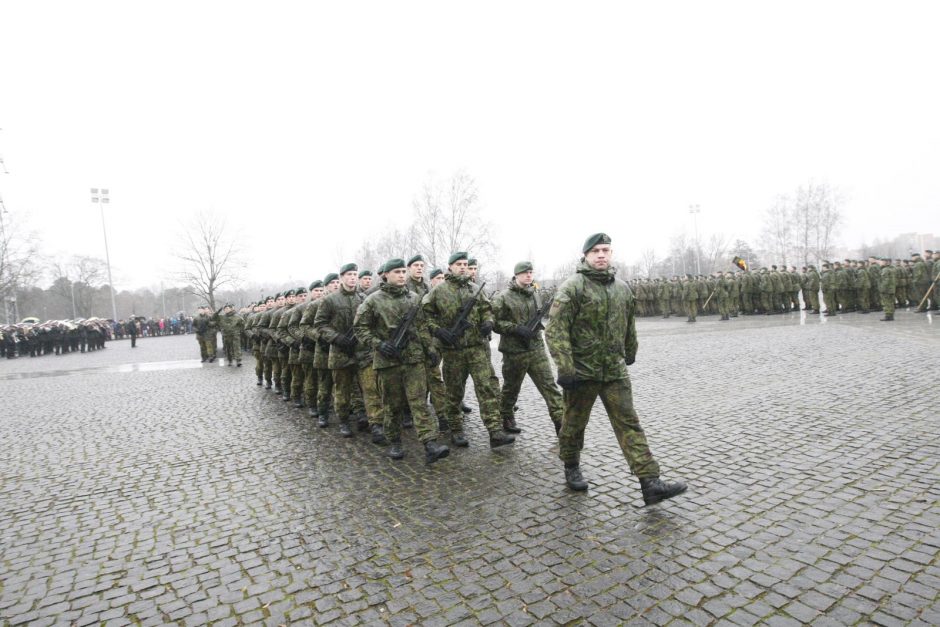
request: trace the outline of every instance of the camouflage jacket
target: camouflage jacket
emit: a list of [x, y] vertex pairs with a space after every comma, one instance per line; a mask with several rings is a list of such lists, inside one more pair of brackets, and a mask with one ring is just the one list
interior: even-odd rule
[[894, 294], [897, 287], [897, 268], [891, 265], [887, 265], [881, 268], [879, 283], [879, 289], [881, 293], [890, 294]]
[[245, 328], [245, 321], [233, 311], [232, 312], [219, 316], [219, 325], [223, 334], [230, 336], [240, 334]]
[[214, 327], [210, 327], [210, 323], [211, 317], [204, 313], [200, 313], [193, 317], [193, 326], [194, 332], [198, 335], [204, 335], [210, 333], [210, 331], [214, 330]]
[[297, 338], [290, 334], [288, 326], [291, 317], [300, 307], [296, 304], [289, 306], [283, 311], [278, 320], [277, 327], [275, 330], [275, 335], [281, 344], [292, 349], [297, 342]]
[[543, 349], [544, 345], [540, 329], [529, 341], [513, 333], [516, 327], [529, 321], [545, 303], [545, 296], [540, 294], [532, 287], [524, 287], [518, 284], [514, 277], [510, 282], [509, 289], [501, 293], [494, 298], [492, 305], [496, 332], [500, 334], [498, 350], [504, 353], [519, 353], [537, 349]]
[[405, 287], [410, 291], [417, 294], [420, 299], [429, 292], [428, 282], [424, 280], [417, 282], [409, 276], [406, 282]]
[[[371, 350], [373, 368], [378, 370], [405, 364], [425, 363], [427, 353], [431, 351], [431, 341], [421, 305], [421, 297], [406, 287], [398, 287], [384, 283], [379, 291], [369, 295], [358, 309], [354, 321], [354, 329], [360, 344]], [[400, 323], [412, 307], [417, 307], [417, 315], [408, 333], [409, 339], [402, 353], [401, 359], [385, 356], [378, 349], [380, 342], [391, 340], [397, 330]]]
[[356, 346], [351, 349], [343, 349], [335, 344], [338, 340], [352, 330], [353, 323], [356, 312], [363, 299], [363, 295], [357, 290], [348, 291], [342, 286], [336, 291], [322, 299], [314, 320], [314, 327], [319, 334], [320, 339], [330, 344], [328, 363], [328, 368], [332, 370], [345, 368], [353, 366], [359, 367], [358, 352], [367, 352], [368, 348], [363, 351], [362, 347]]
[[871, 286], [869, 275], [865, 268], [858, 268], [855, 273], [854, 288], [858, 290], [869, 291]]
[[925, 262], [920, 260], [913, 264], [912, 275], [913, 284], [920, 285], [929, 284], [933, 278], [928, 275], [928, 268]]
[[[455, 323], [460, 311], [464, 304], [478, 292], [480, 287], [468, 278], [448, 274], [445, 279], [430, 291], [423, 299], [423, 307], [429, 329], [431, 333], [441, 328], [451, 328]], [[485, 345], [489, 340], [480, 335], [480, 327], [485, 321], [493, 322], [491, 306], [485, 295], [481, 293], [466, 319], [470, 325], [458, 340], [455, 347], [439, 346], [444, 350], [453, 350]]]
[[575, 275], [566, 280], [557, 291], [550, 312], [550, 319], [546, 332], [547, 344], [560, 376], [574, 376], [580, 380], [607, 382], [628, 378], [626, 361], [634, 361], [638, 346], [635, 327], [635, 300], [627, 284], [615, 278], [615, 270], [597, 271], [582, 261]]
[[270, 358], [275, 358], [279, 356], [279, 353], [287, 351], [287, 347], [281, 345], [277, 335], [277, 331], [281, 316], [287, 308], [285, 305], [272, 310], [270, 316], [267, 320], [266, 330], [268, 339], [265, 349], [264, 356]]
[[327, 369], [330, 346], [328, 342], [321, 339], [318, 332], [314, 326], [315, 318], [320, 305], [326, 297], [325, 295], [306, 304], [299, 325], [300, 330], [303, 336], [302, 345], [301, 361], [305, 362], [310, 358], [314, 368]]

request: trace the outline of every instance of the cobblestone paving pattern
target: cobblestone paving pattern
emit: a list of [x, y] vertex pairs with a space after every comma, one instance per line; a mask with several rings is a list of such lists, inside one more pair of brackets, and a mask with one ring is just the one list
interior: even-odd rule
[[98, 353], [0, 362], [0, 448], [0, 624], [20, 624], [394, 624], [771, 624], [940, 624], [940, 391], [940, 320], [901, 311], [891, 326], [870, 316], [741, 318], [725, 323], [705, 317], [693, 326], [681, 320], [641, 320], [638, 362], [631, 368], [638, 410], [666, 477], [688, 480], [688, 494], [645, 509], [598, 402], [582, 462], [589, 493], [567, 492], [549, 419], [534, 386], [524, 386], [518, 419], [524, 430], [514, 447], [490, 451], [477, 412], [468, 419], [471, 446], [428, 468], [411, 433], [404, 462], [389, 461], [363, 434], [344, 441], [334, 425], [325, 430], [253, 383], [252, 360], [239, 369], [191, 360], [198, 349], [193, 336], [140, 339], [137, 350], [121, 341]]

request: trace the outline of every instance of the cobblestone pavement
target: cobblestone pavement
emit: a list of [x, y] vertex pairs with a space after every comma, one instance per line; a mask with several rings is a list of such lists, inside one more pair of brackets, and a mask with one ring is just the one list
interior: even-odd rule
[[603, 414], [596, 409], [581, 466], [592, 487], [586, 494], [566, 491], [550, 422], [534, 388], [526, 382], [518, 419], [524, 430], [514, 447], [490, 451], [477, 412], [469, 416], [471, 446], [428, 468], [411, 433], [404, 462], [391, 462], [362, 435], [347, 441], [254, 385], [251, 358], [242, 369], [198, 363], [194, 336], [141, 339], [137, 349], [118, 341], [99, 353], [0, 362], [0, 447], [0, 624], [183, 624], [390, 623], [396, 625], [589, 623], [593, 624], [940, 624], [940, 392], [940, 319], [901, 311], [892, 325], [856, 313], [832, 318], [789, 316], [739, 318], [729, 322], [649, 319], [639, 322], [640, 350], [632, 372], [638, 410], [666, 477], [687, 479], [690, 491], [674, 500], [645, 509]]

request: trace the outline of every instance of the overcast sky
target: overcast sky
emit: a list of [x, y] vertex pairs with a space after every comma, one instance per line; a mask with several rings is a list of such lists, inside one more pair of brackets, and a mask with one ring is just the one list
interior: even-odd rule
[[171, 273], [180, 220], [202, 209], [221, 212], [248, 237], [249, 282], [311, 281], [334, 269], [338, 250], [354, 252], [364, 237], [373, 237], [394, 220], [410, 221], [412, 198], [431, 171], [443, 176], [464, 167], [478, 182], [487, 218], [499, 226], [501, 258], [481, 261], [510, 267], [529, 254], [545, 271], [578, 255], [585, 235], [602, 229], [612, 236], [617, 257], [633, 261], [649, 245], [665, 254], [670, 236], [692, 227], [689, 205], [698, 204], [701, 237], [717, 231], [757, 243], [762, 213], [776, 196], [812, 179], [827, 182], [845, 193], [847, 221], [840, 240], [846, 246], [911, 231], [940, 233], [940, 83], [937, 79], [939, 5], [934, 2], [567, 2], [143, 2], [3, 2], [0, 13], [0, 153], [10, 174], [0, 176], [0, 192], [14, 221], [28, 215], [48, 255], [104, 255], [100, 218], [88, 188], [103, 186], [112, 190], [107, 221], [116, 288], [154, 286]]

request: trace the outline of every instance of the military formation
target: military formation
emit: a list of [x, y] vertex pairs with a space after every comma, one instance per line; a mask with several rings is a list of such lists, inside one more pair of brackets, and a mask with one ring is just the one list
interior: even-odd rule
[[106, 341], [112, 339], [112, 325], [110, 321], [98, 318], [72, 320], [52, 320], [39, 323], [23, 323], [0, 326], [0, 358], [13, 359], [19, 357], [37, 357], [45, 355], [61, 355], [78, 352], [84, 353], [104, 349]]
[[805, 310], [812, 313], [830, 316], [853, 312], [865, 314], [875, 311], [884, 311], [883, 321], [893, 321], [896, 308], [911, 308], [921, 313], [940, 309], [938, 302], [940, 263], [940, 252], [927, 250], [925, 256], [915, 252], [906, 260], [871, 257], [866, 260], [825, 261], [819, 270], [813, 265], [804, 266], [798, 271], [795, 266], [763, 267], [756, 271], [748, 270], [717, 272], [710, 276], [674, 276], [669, 279], [636, 279], [630, 283], [636, 296], [638, 316], [685, 316], [687, 322], [695, 322], [698, 315], [719, 315], [722, 322], [741, 315], [773, 315]]
[[[537, 287], [531, 262], [517, 263], [508, 289], [492, 298], [476, 280], [478, 265], [465, 251], [453, 252], [445, 269], [428, 269], [422, 256], [388, 259], [375, 274], [351, 262], [307, 285], [270, 296], [237, 312], [230, 304], [216, 311], [202, 307], [193, 320], [203, 362], [217, 360], [216, 336], [221, 330], [227, 365], [241, 366], [243, 349], [254, 355], [255, 384], [305, 412], [324, 430], [336, 424], [339, 437], [352, 438], [363, 432], [394, 461], [406, 456], [402, 441], [412, 428], [429, 465], [448, 457], [452, 448], [470, 447], [466, 421], [471, 411], [464, 403], [467, 381], [472, 379], [481, 421], [492, 449], [511, 446], [523, 430], [516, 418], [516, 402], [526, 375], [531, 379], [545, 401], [548, 421], [530, 428], [550, 428], [556, 434], [567, 487], [585, 491], [588, 487], [579, 466], [590, 409], [600, 396], [626, 460], [639, 482], [645, 504], [652, 504], [684, 492], [684, 483], [663, 481], [635, 411], [627, 367], [634, 362], [637, 346], [635, 322], [638, 303], [628, 285], [614, 275], [609, 237], [602, 233], [587, 238], [579, 271], [552, 293]], [[500, 335], [498, 349], [502, 354], [502, 385], [494, 370], [490, 348], [493, 333]], [[553, 376], [552, 359], [559, 372]]]

